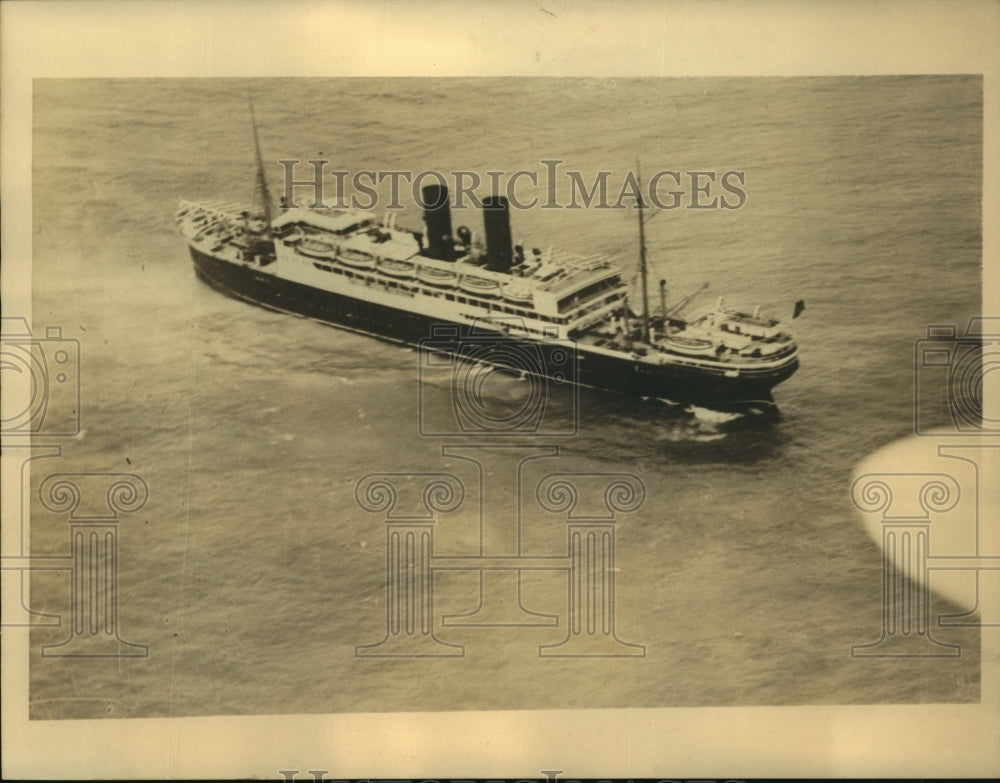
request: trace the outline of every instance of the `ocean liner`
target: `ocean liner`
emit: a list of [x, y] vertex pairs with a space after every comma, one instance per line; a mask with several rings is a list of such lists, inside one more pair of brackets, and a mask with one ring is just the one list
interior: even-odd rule
[[180, 201], [175, 217], [200, 278], [223, 293], [256, 304], [474, 362], [565, 383], [713, 407], [772, 406], [772, 389], [798, 369], [797, 343], [780, 321], [759, 312], [728, 309], [720, 297], [713, 306], [685, 315], [680, 314], [691, 297], [668, 309], [661, 280], [659, 309], [654, 313], [649, 305], [642, 198], [638, 202], [642, 301], [640, 312], [632, 309], [623, 270], [606, 258], [527, 249], [512, 242], [507, 199], [499, 195], [483, 199], [484, 242], [463, 225], [453, 231], [447, 188], [437, 184], [423, 188], [423, 231], [396, 226], [397, 212], [380, 219], [374, 212], [352, 209], [307, 209], [284, 204], [276, 214], [271, 203], [255, 128], [258, 204]]

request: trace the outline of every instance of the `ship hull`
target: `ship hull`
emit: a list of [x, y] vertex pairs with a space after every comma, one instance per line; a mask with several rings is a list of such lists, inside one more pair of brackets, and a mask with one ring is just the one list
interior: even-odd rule
[[465, 356], [518, 371], [548, 377], [572, 384], [633, 395], [735, 408], [771, 403], [773, 387], [792, 375], [798, 367], [797, 358], [775, 369], [739, 369], [739, 373], [683, 363], [655, 365], [578, 347], [575, 363], [565, 360], [566, 343], [549, 343], [483, 330], [477, 325], [474, 336], [469, 334], [470, 327], [297, 283], [249, 266], [234, 264], [189, 246], [198, 277], [221, 293], [270, 309], [297, 314], [332, 325], [395, 342]]

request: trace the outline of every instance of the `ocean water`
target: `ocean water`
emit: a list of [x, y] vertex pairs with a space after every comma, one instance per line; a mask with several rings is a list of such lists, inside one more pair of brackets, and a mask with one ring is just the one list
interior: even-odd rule
[[[67, 521], [37, 503], [37, 485], [50, 471], [134, 472], [150, 486], [148, 505], [120, 522], [120, 636], [150, 648], [147, 658], [67, 660], [40, 657], [38, 647], [65, 639], [66, 628], [34, 631], [30, 677], [32, 719], [443, 710], [964, 702], [979, 700], [979, 635], [975, 629], [939, 629], [938, 639], [964, 645], [960, 660], [852, 659], [850, 646], [880, 636], [882, 555], [855, 519], [849, 493], [852, 467], [864, 456], [914, 430], [914, 344], [931, 324], [962, 324], [980, 309], [982, 93], [978, 77], [936, 76], [774, 79], [502, 79], [38, 80], [34, 91], [33, 207], [33, 328], [58, 325], [81, 345], [82, 434], [64, 441], [62, 458], [34, 463], [31, 543], [34, 554], [66, 552]], [[562, 640], [563, 627], [457, 628], [440, 626], [441, 615], [474, 609], [477, 589], [469, 574], [439, 574], [434, 597], [438, 639], [467, 647], [459, 659], [357, 659], [354, 650], [385, 635], [385, 525], [355, 502], [355, 483], [368, 472], [456, 472], [477, 499], [471, 463], [441, 453], [454, 439], [420, 435], [420, 417], [449, 410], [449, 370], [418, 374], [418, 352], [225, 298], [198, 281], [171, 217], [179, 197], [249, 200], [255, 171], [246, 95], [252, 94], [271, 188], [279, 191], [282, 159], [328, 158], [330, 170], [539, 171], [539, 188], [520, 178], [519, 198], [545, 197], [544, 159], [592, 177], [606, 169], [617, 184], [628, 170], [745, 171], [746, 204], [739, 210], [665, 210], [646, 226], [651, 261], [675, 302], [707, 281], [706, 298], [760, 304], [784, 315], [801, 298], [807, 309], [794, 323], [802, 365], [775, 393], [780, 418], [734, 417], [666, 402], [554, 390], [547, 398], [546, 421], [579, 423], [575, 437], [536, 436], [524, 443], [558, 447], [559, 455], [525, 466], [526, 488], [548, 472], [635, 473], [645, 485], [646, 503], [617, 524], [616, 629], [620, 639], [647, 647], [641, 658], [539, 659], [537, 646]], [[611, 255], [632, 271], [638, 247], [632, 209], [535, 209], [513, 211], [514, 234], [529, 245]], [[516, 504], [510, 463], [496, 450], [483, 453], [488, 531]], [[478, 516], [467, 508], [439, 519], [434, 546], [442, 554], [472, 554], [478, 544]], [[565, 615], [566, 578], [553, 571], [525, 577], [522, 599], [534, 611]], [[557, 554], [565, 547], [565, 525], [537, 512], [526, 497], [524, 551]], [[32, 580], [33, 609], [66, 614], [67, 575], [36, 574]], [[516, 403], [524, 388], [516, 379], [496, 379], [488, 388], [497, 406]], [[419, 213], [405, 191], [400, 225], [419, 225]], [[921, 421], [945, 425], [945, 411], [928, 409]], [[935, 598], [935, 611], [963, 609]], [[454, 220], [479, 228], [471, 211]]]

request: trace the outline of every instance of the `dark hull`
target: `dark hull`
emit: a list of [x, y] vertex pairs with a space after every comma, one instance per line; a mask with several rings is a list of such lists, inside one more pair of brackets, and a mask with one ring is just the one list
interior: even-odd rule
[[642, 396], [737, 407], [772, 401], [771, 389], [796, 372], [797, 360], [780, 368], [755, 371], [741, 370], [739, 377], [726, 377], [723, 371], [680, 365], [650, 366], [624, 358], [612, 357], [579, 348], [576, 362], [566, 356], [565, 345], [548, 344], [477, 329], [472, 335], [468, 327], [291, 282], [248, 266], [239, 266], [190, 248], [196, 271], [205, 282], [225, 294], [272, 309], [292, 313], [392, 341], [449, 354], [457, 354], [536, 375], [543, 375], [579, 385]]

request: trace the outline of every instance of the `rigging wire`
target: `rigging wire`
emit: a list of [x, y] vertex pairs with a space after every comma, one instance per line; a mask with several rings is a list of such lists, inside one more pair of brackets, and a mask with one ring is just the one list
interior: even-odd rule
[[[619, 248], [607, 254], [610, 258], [618, 255], [631, 245], [631, 240], [622, 245]], [[657, 208], [655, 212], [653, 212], [643, 220], [643, 225], [648, 225], [651, 220], [664, 211], [663, 209]], [[647, 259], [648, 257], [648, 248], [647, 250]], [[646, 207], [647, 211], [650, 207]]]

